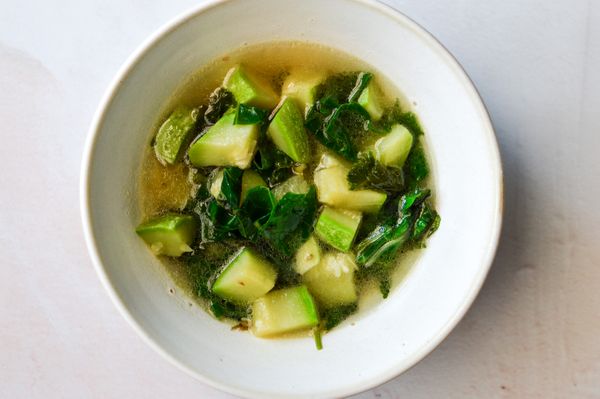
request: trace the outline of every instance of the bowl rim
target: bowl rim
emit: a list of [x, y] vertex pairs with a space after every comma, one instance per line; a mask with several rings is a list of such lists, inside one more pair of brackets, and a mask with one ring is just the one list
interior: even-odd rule
[[[80, 209], [85, 243], [95, 270], [110, 298], [121, 314], [144, 342], [172, 364], [194, 378], [212, 387], [241, 397], [256, 398], [265, 398], [264, 392], [241, 389], [218, 382], [199, 373], [182, 363], [167, 351], [145, 331], [130, 311], [116, 290], [103, 265], [92, 226], [90, 199], [90, 174], [94, 149], [107, 111], [125, 79], [141, 60], [161, 39], [200, 14], [210, 9], [237, 0], [209, 0], [202, 4], [190, 8], [176, 16], [156, 30], [133, 51], [119, 69], [104, 93], [97, 108], [88, 131], [82, 157], [80, 175]], [[419, 348], [405, 361], [366, 383], [347, 385], [334, 391], [317, 393], [321, 395], [340, 397], [351, 395], [366, 391], [387, 382], [412, 368], [436, 348], [450, 333], [464, 317], [481, 289], [495, 257], [499, 242], [502, 228], [504, 192], [502, 163], [498, 143], [489, 113], [472, 80], [458, 61], [443, 44], [438, 41], [432, 34], [412, 19], [393, 7], [375, 0], [350, 0], [383, 14], [410, 29], [438, 54], [444, 58], [446, 63], [460, 79], [467, 90], [484, 124], [488, 150], [491, 155], [490, 163], [495, 169], [497, 193], [490, 238], [481, 266], [472, 285], [460, 305], [445, 325], [435, 334], [434, 338]]]

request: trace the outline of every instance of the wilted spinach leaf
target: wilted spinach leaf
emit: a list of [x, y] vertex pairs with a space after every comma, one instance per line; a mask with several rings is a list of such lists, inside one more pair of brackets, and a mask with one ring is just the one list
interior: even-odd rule
[[429, 169], [425, 154], [421, 143], [418, 140], [411, 150], [403, 167], [406, 179], [409, 187], [416, 187], [418, 183], [424, 180], [429, 174]]
[[354, 87], [348, 97], [348, 102], [353, 102], [357, 101], [360, 96], [362, 92], [367, 86], [373, 77], [372, 73], [364, 72], [360, 72], [357, 77]]
[[208, 105], [206, 110], [204, 114], [204, 119], [206, 124], [211, 125], [215, 124], [225, 113], [227, 110], [235, 105], [235, 99], [232, 93], [225, 89], [221, 87], [219, 87], [209, 96]]
[[236, 115], [234, 120], [234, 124], [245, 125], [261, 124], [265, 122], [268, 116], [268, 111], [255, 107], [243, 104], [239, 104], [236, 110]]
[[272, 143], [265, 141], [259, 148], [253, 162], [253, 166], [270, 187], [273, 187], [287, 179], [293, 175], [292, 166], [294, 166], [294, 161], [284, 153], [276, 148]]
[[351, 315], [351, 314], [355, 313], [358, 307], [356, 303], [351, 304], [339, 306], [325, 309], [320, 311], [320, 316], [323, 322], [323, 327], [326, 331], [330, 330], [339, 324], [345, 319]]
[[317, 204], [316, 190], [313, 185], [306, 194], [286, 193], [277, 204], [269, 220], [263, 227], [263, 236], [273, 249], [283, 258], [291, 258], [303, 242], [307, 239], [313, 228]]
[[404, 188], [404, 175], [402, 169], [390, 167], [384, 165], [377, 161], [371, 153], [361, 153], [357, 161], [352, 166], [348, 174], [347, 179], [352, 190], [361, 189], [376, 189], [385, 191], [389, 193], [400, 193]]
[[236, 167], [228, 167], [223, 170], [223, 177], [220, 190], [224, 200], [224, 206], [228, 209], [239, 209], [241, 190], [241, 183], [243, 171]]

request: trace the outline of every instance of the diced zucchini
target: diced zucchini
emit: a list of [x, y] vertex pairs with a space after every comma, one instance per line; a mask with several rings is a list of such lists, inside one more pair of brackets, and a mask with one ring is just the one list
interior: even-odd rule
[[173, 164], [181, 160], [185, 152], [187, 146], [191, 140], [195, 129], [198, 115], [198, 110], [189, 107], [181, 106], [175, 109], [169, 117], [161, 126], [155, 138], [154, 145], [155, 154], [161, 163]]
[[305, 330], [316, 326], [319, 322], [319, 318], [314, 300], [305, 286], [302, 285], [271, 292], [256, 300], [252, 305], [252, 318], [251, 329], [254, 334], [259, 337], [267, 337]]
[[326, 308], [352, 303], [357, 301], [358, 296], [354, 279], [354, 275], [357, 268], [352, 255], [341, 253], [327, 253], [321, 258], [321, 262], [304, 274], [302, 278], [311, 293], [320, 304]]
[[314, 173], [314, 181], [317, 188], [318, 198], [320, 202], [334, 207], [371, 213], [377, 213], [386, 200], [387, 194], [371, 190], [350, 190], [347, 178], [349, 167], [344, 162], [329, 154], [325, 153], [322, 157], [320, 163]]
[[241, 189], [240, 203], [243, 203], [249, 191], [253, 188], [259, 186], [266, 186], [265, 182], [262, 178], [256, 171], [252, 170], [245, 170], [242, 176]]
[[195, 220], [192, 216], [186, 215], [168, 214], [149, 221], [140, 225], [136, 229], [136, 233], [147, 243], [154, 254], [159, 255], [163, 255], [176, 257], [180, 256], [185, 252], [192, 252], [190, 246], [195, 238], [196, 230], [196, 224]]
[[412, 147], [413, 137], [407, 128], [401, 125], [397, 124], [392, 126], [391, 131], [385, 136], [377, 140], [374, 145], [376, 159], [386, 166], [392, 166], [401, 168], [404, 164]]
[[221, 187], [223, 179], [223, 169], [220, 169], [215, 172], [211, 182], [210, 183], [210, 187], [209, 191], [212, 196], [216, 199], [220, 199], [219, 198], [221, 191]]
[[241, 104], [246, 104], [261, 108], [270, 110], [274, 108], [279, 101], [279, 97], [268, 82], [262, 79], [239, 64], [228, 71], [224, 80], [223, 86], [234, 95], [237, 102]]
[[325, 76], [320, 73], [309, 74], [305, 73], [292, 72], [285, 80], [282, 87], [282, 97], [292, 98], [303, 113], [311, 106], [315, 103], [316, 99], [315, 97], [317, 88], [322, 81], [325, 80]]
[[277, 147], [296, 162], [305, 163], [310, 160], [310, 152], [307, 135], [304, 126], [303, 116], [292, 99], [286, 97], [269, 126], [267, 133], [270, 138]]
[[309, 191], [310, 187], [308, 183], [302, 176], [296, 175], [286, 180], [272, 189], [273, 195], [278, 202], [285, 194], [289, 192], [297, 194], [305, 194]]
[[322, 241], [339, 250], [345, 252], [349, 251], [351, 247], [359, 227], [362, 217], [361, 212], [333, 208], [325, 206], [318, 219], [315, 229], [315, 233]]
[[372, 120], [377, 121], [382, 118], [383, 112], [383, 108], [381, 96], [377, 87], [372, 79], [367, 86], [362, 92], [357, 101], [369, 114]]
[[253, 125], [234, 125], [235, 113], [227, 113], [201, 137], [191, 145], [188, 154], [191, 163], [196, 167], [213, 166], [235, 166], [244, 170], [249, 167], [255, 153], [259, 132], [259, 126], [255, 124]]
[[296, 253], [295, 258], [294, 269], [297, 273], [302, 275], [314, 267], [320, 262], [321, 258], [321, 249], [315, 237], [311, 235], [305, 243], [300, 247]]
[[277, 276], [275, 268], [266, 260], [245, 246], [228, 265], [224, 269], [215, 281], [212, 287], [212, 292], [222, 298], [236, 303], [247, 304], [262, 296], [268, 292], [274, 287]]

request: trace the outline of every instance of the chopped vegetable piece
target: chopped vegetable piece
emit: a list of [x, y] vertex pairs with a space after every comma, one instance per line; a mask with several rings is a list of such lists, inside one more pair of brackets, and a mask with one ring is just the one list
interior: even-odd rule
[[311, 74], [292, 72], [285, 80], [282, 87], [282, 97], [292, 98], [303, 113], [316, 101], [316, 94], [318, 86], [325, 79], [324, 75], [320, 73]]
[[354, 275], [357, 268], [352, 256], [342, 253], [327, 253], [322, 257], [321, 262], [303, 275], [303, 280], [320, 305], [327, 308], [353, 303], [357, 301], [358, 297], [354, 279]]
[[201, 137], [191, 145], [188, 153], [190, 161], [195, 167], [214, 166], [234, 166], [244, 169], [249, 167], [254, 156], [258, 139], [259, 130], [258, 125], [236, 125], [233, 123], [235, 118], [235, 113], [227, 113]]
[[252, 305], [252, 322], [251, 329], [255, 336], [262, 337], [266, 337], [310, 329], [318, 325], [319, 319], [316, 306], [312, 297], [306, 287], [301, 285], [289, 288], [282, 289], [269, 293], [255, 301]]
[[376, 121], [380, 120], [383, 114], [384, 110], [382, 104], [381, 95], [379, 91], [374, 82], [375, 81], [370, 81], [366, 88], [362, 91], [357, 101], [369, 114], [372, 120]]
[[374, 146], [375, 152], [375, 158], [384, 165], [389, 166], [397, 167], [401, 168], [404, 164], [411, 150], [413, 141], [413, 137], [407, 128], [401, 125], [394, 125], [391, 129], [390, 133], [376, 141]]
[[276, 107], [279, 97], [268, 82], [260, 78], [255, 74], [240, 65], [238, 65], [229, 70], [225, 78], [223, 86], [233, 94], [237, 102], [241, 104], [246, 104], [257, 107], [270, 110]]
[[321, 259], [321, 249], [315, 237], [311, 235], [305, 243], [300, 247], [296, 253], [295, 258], [294, 270], [299, 274], [304, 274], [319, 263]]
[[296, 175], [291, 177], [282, 183], [274, 187], [272, 191], [274, 196], [276, 200], [280, 200], [286, 193], [305, 194], [309, 191], [310, 187], [307, 181], [301, 176]]
[[268, 292], [274, 287], [277, 274], [273, 266], [266, 260], [245, 246], [225, 268], [220, 274], [212, 286], [212, 292], [222, 298], [235, 303], [247, 304], [262, 296]]
[[270, 138], [279, 149], [285, 153], [296, 162], [304, 163], [310, 161], [310, 153], [308, 139], [304, 127], [304, 123], [302, 115], [292, 99], [284, 99], [282, 104], [269, 126], [267, 133]]
[[209, 191], [212, 196], [216, 199], [220, 199], [222, 180], [223, 182], [223, 169], [217, 169], [212, 178], [210, 183], [210, 187]]
[[197, 126], [198, 110], [190, 107], [181, 106], [176, 108], [161, 126], [156, 136], [154, 143], [155, 154], [161, 163], [173, 164], [181, 160]]
[[387, 197], [386, 193], [370, 190], [351, 190], [346, 179], [350, 170], [346, 164], [330, 154], [324, 154], [314, 174], [314, 179], [318, 194], [318, 198], [320, 202], [334, 207], [371, 213], [377, 213], [384, 203]]
[[196, 223], [193, 216], [173, 214], [168, 214], [139, 225], [136, 229], [136, 233], [147, 243], [154, 254], [176, 257], [180, 256], [184, 253], [193, 251], [190, 246], [195, 238]]
[[351, 247], [359, 227], [362, 217], [360, 212], [338, 209], [325, 206], [318, 219], [315, 230], [317, 236], [324, 242], [341, 251], [345, 252], [349, 251]]
[[266, 183], [262, 178], [256, 171], [252, 170], [245, 170], [242, 177], [241, 190], [241, 203], [243, 203], [247, 195], [249, 190], [253, 188], [258, 186], [262, 186], [266, 187]]

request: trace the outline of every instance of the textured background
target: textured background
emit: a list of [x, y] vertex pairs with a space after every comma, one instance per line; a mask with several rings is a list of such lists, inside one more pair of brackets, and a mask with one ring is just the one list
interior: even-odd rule
[[[505, 168], [506, 198], [505, 226], [498, 255], [485, 286], [469, 313], [447, 340], [427, 358], [405, 374], [356, 398], [510, 398], [600, 398], [600, 157], [600, 2], [579, 0], [483, 0], [401, 0], [389, 2], [432, 32], [458, 58], [475, 82], [489, 108], [498, 135]], [[164, 361], [135, 335], [107, 298], [86, 253], [79, 220], [78, 183], [81, 152], [90, 120], [103, 92], [121, 64], [143, 39], [177, 14], [198, 3], [190, 0], [150, 2], [139, 0], [44, 1], [2, 0], [0, 7], [0, 343], [0, 398], [89, 398], [232, 397], [201, 384]]]

